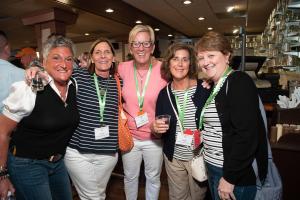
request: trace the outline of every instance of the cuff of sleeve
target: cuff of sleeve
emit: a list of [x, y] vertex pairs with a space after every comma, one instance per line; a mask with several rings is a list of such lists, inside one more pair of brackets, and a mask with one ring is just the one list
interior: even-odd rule
[[18, 115], [14, 113], [11, 113], [8, 109], [4, 107], [2, 113], [3, 115], [12, 120], [16, 122], [20, 122], [23, 117]]

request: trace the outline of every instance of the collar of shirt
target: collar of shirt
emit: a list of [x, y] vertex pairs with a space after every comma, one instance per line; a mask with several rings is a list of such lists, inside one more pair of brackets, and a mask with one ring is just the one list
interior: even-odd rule
[[[51, 87], [58, 95], [58, 96], [62, 98], [62, 97], [58, 89], [54, 83], [54, 80], [53, 79], [49, 74], [48, 79], [48, 83]], [[68, 94], [69, 87], [72, 83], [73, 85], [73, 83], [70, 79], [67, 84], [67, 85], [66, 100], [68, 96]]]

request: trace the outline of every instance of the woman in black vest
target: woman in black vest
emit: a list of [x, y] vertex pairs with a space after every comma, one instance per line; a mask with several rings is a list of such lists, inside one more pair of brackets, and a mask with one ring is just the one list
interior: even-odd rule
[[[74, 45], [72, 41], [62, 36], [53, 36], [48, 39], [44, 45], [43, 54], [43, 65], [46, 71], [49, 75], [48, 83], [42, 91], [33, 91], [24, 81], [14, 83], [10, 95], [4, 102], [5, 107], [0, 118], [0, 197], [5, 199], [7, 195], [8, 191], [15, 193], [18, 200], [26, 199], [35, 200], [49, 200], [53, 199], [72, 200], [72, 195], [69, 178], [62, 158], [63, 158], [67, 144], [79, 121], [79, 117], [76, 105], [76, 87], [70, 79], [73, 69]], [[11, 132], [15, 129], [14, 133], [11, 136]]]

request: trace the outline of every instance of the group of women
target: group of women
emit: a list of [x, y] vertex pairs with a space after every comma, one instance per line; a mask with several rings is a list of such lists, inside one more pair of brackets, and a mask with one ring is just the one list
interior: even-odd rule
[[[5, 109], [0, 117], [0, 197], [6, 199], [8, 191], [15, 193], [18, 199], [72, 199], [69, 179], [69, 175], [81, 199], [105, 199], [106, 186], [118, 159], [118, 96], [117, 81], [121, 80], [123, 106], [134, 142], [134, 147], [128, 152], [122, 152], [125, 193], [127, 200], [136, 200], [138, 196], [139, 177], [141, 164], [143, 160], [146, 180], [145, 200], [159, 199], [161, 167], [164, 160], [168, 181], [170, 199], [205, 199], [207, 186], [192, 178], [190, 164], [192, 159], [203, 145], [205, 162], [208, 170], [209, 186], [212, 199], [254, 199], [256, 191], [256, 178], [251, 165], [256, 158], [259, 168], [259, 173], [261, 180], [266, 176], [267, 155], [264, 129], [258, 106], [258, 97], [255, 86], [250, 78], [242, 72], [235, 72], [228, 66], [232, 53], [229, 43], [223, 35], [215, 32], [209, 32], [196, 43], [196, 53], [192, 46], [177, 43], [170, 45], [162, 62], [152, 56], [155, 46], [154, 30], [148, 25], [137, 25], [129, 32], [129, 49], [134, 59], [130, 61], [120, 63], [116, 69], [115, 52], [109, 40], [101, 38], [93, 43], [90, 50], [91, 63], [88, 69], [82, 68], [72, 69], [72, 59], [74, 55], [72, 42], [61, 36], [54, 36], [48, 39], [43, 51], [43, 65], [47, 74], [45, 75], [48, 83], [43, 91], [34, 92], [23, 82], [14, 84], [15, 89], [4, 102]], [[204, 88], [202, 80], [198, 80], [198, 66], [212, 82], [212, 86]], [[166, 125], [164, 121], [154, 117], [165, 113], [171, 116], [170, 125]], [[26, 72], [29, 78], [40, 72], [35, 68]]]

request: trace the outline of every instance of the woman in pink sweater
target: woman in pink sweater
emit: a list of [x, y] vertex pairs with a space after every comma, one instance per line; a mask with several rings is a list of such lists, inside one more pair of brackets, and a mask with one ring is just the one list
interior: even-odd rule
[[126, 62], [119, 63], [118, 71], [123, 81], [122, 95], [124, 102], [123, 106], [128, 118], [128, 125], [134, 139], [134, 146], [132, 150], [122, 155], [123, 165], [125, 177], [124, 179], [126, 200], [136, 200], [138, 195], [138, 182], [140, 171], [141, 162], [144, 161], [146, 182], [146, 200], [155, 200], [159, 198], [161, 168], [163, 160], [161, 139], [152, 134], [150, 127], [155, 118], [155, 108], [157, 97], [161, 89], [166, 86], [167, 82], [161, 77], [160, 69], [162, 63], [154, 58], [152, 54], [155, 48], [154, 41], [155, 43], [154, 32], [150, 26], [144, 25], [137, 25], [129, 32], [129, 49], [134, 59]]

